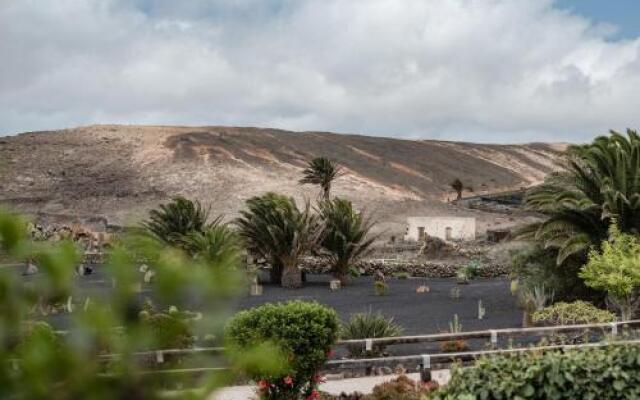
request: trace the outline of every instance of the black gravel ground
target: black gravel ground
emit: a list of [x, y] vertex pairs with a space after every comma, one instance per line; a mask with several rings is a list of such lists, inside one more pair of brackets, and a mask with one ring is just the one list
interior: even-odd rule
[[[361, 277], [353, 279], [351, 284], [337, 291], [330, 291], [329, 286], [330, 277], [325, 275], [308, 275], [305, 287], [301, 289], [285, 289], [275, 285], [265, 284], [263, 296], [244, 295], [236, 301], [235, 306], [237, 310], [247, 309], [265, 303], [292, 300], [313, 300], [334, 308], [338, 313], [342, 321], [347, 321], [351, 314], [371, 310], [392, 318], [404, 328], [404, 334], [410, 335], [436, 333], [449, 331], [449, 322], [457, 315], [464, 331], [521, 327], [522, 311], [516, 306], [516, 298], [510, 294], [508, 279], [476, 279], [465, 285], [458, 285], [454, 279], [433, 279], [417, 278], [401, 279], [391, 278], [387, 280], [389, 290], [386, 296], [375, 295], [372, 277]], [[78, 283], [78, 299], [74, 299], [74, 303], [81, 304], [86, 296], [97, 298], [111, 290], [111, 282], [101, 267], [97, 266], [91, 275], [77, 277]], [[63, 313], [45, 318], [57, 329], [65, 329], [69, 316]], [[417, 345], [390, 346], [391, 353], [398, 354], [415, 351]], [[478, 319], [478, 303], [481, 300], [486, 313], [482, 320]], [[151, 291], [144, 289], [140, 295], [141, 300], [148, 297], [153, 297]], [[430, 287], [427, 293], [417, 293], [416, 288], [422, 285]], [[451, 296], [452, 289], [459, 289], [460, 297], [456, 299]], [[471, 343], [473, 347], [480, 347], [482, 343], [475, 344]], [[35, 277], [23, 277], [26, 282]], [[15, 272], [19, 273], [23, 270], [15, 268]]]
[[[420, 278], [398, 279], [388, 279], [389, 293], [384, 296], [375, 295], [372, 277], [360, 277], [353, 280], [351, 284], [337, 291], [329, 290], [329, 276], [317, 275], [309, 275], [304, 288], [295, 290], [285, 289], [272, 285], [265, 285], [263, 296], [244, 297], [239, 301], [238, 308], [244, 309], [265, 303], [292, 300], [314, 300], [336, 309], [342, 320], [346, 322], [351, 314], [369, 310], [378, 311], [386, 316], [391, 317], [404, 328], [404, 332], [409, 335], [435, 333], [449, 330], [449, 323], [457, 313], [464, 331], [520, 327], [522, 322], [522, 311], [517, 308], [516, 299], [510, 292], [510, 282], [505, 279], [484, 279], [474, 280], [465, 285], [459, 285], [452, 279], [428, 279]], [[478, 320], [478, 303], [480, 299], [487, 313], [482, 320]], [[416, 288], [424, 284], [430, 288], [427, 293], [417, 293]], [[452, 299], [451, 292], [455, 288], [460, 290], [460, 299]]]

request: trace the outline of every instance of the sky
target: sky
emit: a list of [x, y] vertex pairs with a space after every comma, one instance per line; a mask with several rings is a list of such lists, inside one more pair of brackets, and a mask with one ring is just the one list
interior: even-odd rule
[[37, 130], [49, 130], [93, 124], [221, 125], [269, 127], [305, 131], [331, 131], [395, 137], [506, 143], [538, 141], [584, 142], [610, 129], [640, 128], [640, 0], [121, 0], [0, 0], [0, 135]]

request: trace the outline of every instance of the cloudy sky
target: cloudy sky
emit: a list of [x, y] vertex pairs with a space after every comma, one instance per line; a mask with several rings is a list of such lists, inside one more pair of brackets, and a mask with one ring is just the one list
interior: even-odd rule
[[0, 135], [100, 123], [261, 126], [298, 130], [324, 130], [412, 138], [432, 138], [489, 142], [582, 141], [613, 128], [640, 127], [640, 1], [632, 0], [231, 0], [0, 0]]

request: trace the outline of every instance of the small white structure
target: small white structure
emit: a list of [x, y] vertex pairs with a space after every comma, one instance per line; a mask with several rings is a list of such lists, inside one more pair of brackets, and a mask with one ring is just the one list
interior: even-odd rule
[[404, 239], [408, 241], [417, 241], [421, 239], [426, 235], [439, 238], [443, 240], [474, 240], [476, 233], [476, 219], [473, 217], [409, 217], [407, 220], [407, 227]]

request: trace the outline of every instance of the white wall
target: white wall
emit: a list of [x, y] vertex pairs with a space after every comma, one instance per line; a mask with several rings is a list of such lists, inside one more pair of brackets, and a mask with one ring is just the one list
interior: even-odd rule
[[474, 240], [476, 232], [476, 219], [472, 217], [409, 217], [407, 220], [407, 228], [405, 236], [405, 240], [411, 241], [415, 241], [419, 240], [420, 227], [423, 227], [426, 234], [430, 236], [437, 237], [447, 241], [447, 228], [450, 228], [451, 235], [450, 240]]

